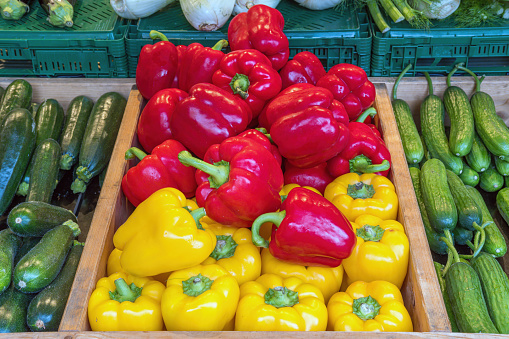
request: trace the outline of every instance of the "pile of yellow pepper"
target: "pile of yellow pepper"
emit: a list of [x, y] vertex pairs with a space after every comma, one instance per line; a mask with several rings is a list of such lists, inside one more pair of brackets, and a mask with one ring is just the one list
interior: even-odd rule
[[[246, 228], [234, 228], [220, 225], [201, 213], [193, 200], [187, 200], [181, 192], [172, 188], [161, 189], [140, 204], [124, 224], [119, 227], [114, 236], [115, 249], [110, 254], [107, 265], [107, 276], [99, 280], [89, 302], [88, 311], [90, 325], [93, 331], [216, 331], [230, 330], [249, 331], [413, 331], [413, 326], [409, 314], [404, 305], [400, 290], [407, 272], [409, 252], [409, 244], [402, 225], [397, 221], [398, 199], [390, 179], [378, 175], [349, 173], [336, 178], [326, 189], [324, 194], [350, 221], [357, 236], [357, 243], [351, 255], [340, 266], [332, 268], [303, 266], [287, 263], [274, 258], [266, 247], [262, 251], [251, 242], [251, 231]], [[364, 197], [353, 199], [348, 193], [348, 187], [360, 182], [370, 187], [370, 193]], [[268, 223], [262, 229], [262, 237], [269, 238], [272, 225]], [[284, 186], [281, 195], [286, 195], [296, 184]]]

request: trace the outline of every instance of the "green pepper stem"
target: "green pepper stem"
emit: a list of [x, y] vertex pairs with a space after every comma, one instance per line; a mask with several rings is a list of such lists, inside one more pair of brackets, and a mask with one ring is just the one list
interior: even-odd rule
[[216, 237], [217, 241], [214, 250], [210, 255], [213, 259], [218, 260], [231, 257], [235, 254], [236, 248], [238, 245], [231, 235], [217, 235]]
[[286, 215], [286, 211], [276, 212], [266, 213], [261, 215], [257, 218], [254, 221], [251, 228], [252, 236], [252, 241], [255, 246], [266, 248], [269, 246], [269, 241], [265, 239], [259, 234], [261, 225], [266, 222], [272, 222], [278, 228], [281, 223]]
[[125, 159], [128, 160], [134, 159], [135, 157], [141, 160], [148, 155], [140, 149], [136, 147], [132, 147], [126, 151], [125, 154]]
[[360, 122], [363, 123], [366, 119], [368, 116], [373, 117], [378, 113], [374, 107], [371, 107], [367, 109], [356, 119], [356, 122]]
[[211, 48], [214, 50], [221, 50], [229, 45], [227, 40], [220, 40]]
[[381, 306], [377, 301], [377, 300], [370, 296], [359, 298], [353, 300], [352, 309], [353, 313], [361, 319], [365, 321], [367, 320], [374, 319], [379, 313]]
[[178, 154], [178, 158], [180, 162], [186, 166], [191, 166], [196, 168], [210, 175], [209, 180], [211, 188], [218, 188], [229, 180], [229, 163], [223, 161], [213, 164], [208, 163], [198, 158], [193, 157], [189, 151], [183, 151]]
[[274, 142], [270, 134], [268, 133], [267, 129], [266, 129], [262, 127], [256, 127], [258, 128], [254, 128], [264, 134], [269, 140], [273, 145], [274, 143]]
[[385, 232], [385, 230], [378, 225], [374, 226], [366, 224], [356, 230], [356, 236], [360, 237], [361, 238], [365, 241], [378, 242], [382, 239]]
[[194, 297], [198, 296], [210, 289], [214, 281], [207, 277], [200, 274], [197, 275], [192, 277], [187, 280], [182, 282], [183, 293], [189, 296]]
[[424, 74], [428, 83], [428, 86], [429, 96], [433, 95], [433, 86], [431, 78], [428, 72], [424, 72]]
[[131, 285], [127, 285], [127, 284], [123, 278], [119, 278], [114, 281], [116, 288], [114, 292], [109, 291], [110, 299], [121, 303], [125, 301], [134, 302], [141, 294], [142, 288], [135, 286], [133, 282]]
[[156, 40], [158, 39], [162, 41], [169, 41], [167, 37], [162, 33], [155, 30], [151, 30], [149, 34], [149, 37], [154, 40]]
[[374, 189], [373, 185], [369, 185], [364, 183], [365, 182], [359, 181], [361, 182], [357, 182], [354, 184], [349, 184], [347, 188], [347, 195], [348, 195], [354, 199], [368, 199], [373, 197], [375, 193], [375, 189]]
[[267, 304], [273, 306], [277, 308], [287, 307], [291, 307], [298, 303], [299, 303], [298, 292], [293, 291], [285, 287], [280, 286], [276, 286], [276, 287], [268, 289], [264, 296], [265, 302]]
[[389, 170], [390, 166], [390, 162], [387, 160], [383, 160], [382, 163], [378, 164], [373, 164], [369, 162], [364, 158], [359, 158], [359, 156], [358, 156], [353, 159], [350, 160], [350, 166], [353, 170], [353, 172], [362, 173], [374, 173]]
[[203, 228], [200, 222], [200, 219], [207, 215], [204, 207], [202, 207], [190, 212], [191, 215], [195, 221], [197, 228], [203, 230]]
[[248, 91], [250, 84], [249, 78], [246, 75], [237, 73], [232, 79], [229, 85], [230, 85], [231, 88], [234, 94], [239, 94], [243, 100], [247, 99], [249, 95]]
[[[479, 80], [478, 76], [473, 72], [465, 67], [458, 65], [458, 69], [466, 72], [471, 75], [474, 79], [476, 86], [476, 91], [479, 92], [481, 91], [481, 84], [482, 80]], [[484, 75], [483, 78], [481, 79], [484, 79]]]
[[397, 100], [397, 91], [399, 84], [401, 80], [404, 76], [413, 66], [410, 62], [405, 68], [399, 75], [393, 87], [393, 100]]

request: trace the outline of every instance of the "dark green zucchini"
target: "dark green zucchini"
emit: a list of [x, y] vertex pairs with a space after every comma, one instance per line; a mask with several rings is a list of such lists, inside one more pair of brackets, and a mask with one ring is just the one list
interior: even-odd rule
[[78, 160], [78, 156], [88, 120], [94, 104], [92, 100], [85, 96], [78, 96], [72, 100], [67, 110], [65, 125], [59, 141], [62, 149], [62, 154], [60, 162], [60, 168], [64, 170], [69, 170]]
[[454, 315], [449, 297], [446, 290], [446, 286], [444, 277], [442, 275], [442, 271], [444, 267], [443, 265], [437, 262], [433, 262], [437, 276], [444, 303], [450, 323], [452, 332], [459, 332], [459, 331]]
[[482, 250], [496, 257], [500, 257], [505, 255], [507, 251], [507, 245], [505, 241], [504, 237], [498, 227], [494, 221], [482, 196], [479, 191], [475, 188], [466, 186], [472, 198], [476, 201], [478, 205], [481, 209], [483, 217], [483, 224], [488, 223], [484, 228], [486, 236], [485, 237], [485, 242]]
[[29, 12], [30, 8], [30, 4], [33, 0], [5, 0], [0, 2], [0, 9], [2, 10], [1, 15], [3, 19], [10, 20], [18, 20], [22, 18], [25, 14]]
[[504, 160], [502, 160], [498, 157], [494, 157], [495, 161], [495, 166], [497, 170], [498, 173], [504, 176], [509, 176], [509, 162]]
[[0, 294], [2, 293], [10, 286], [11, 282], [12, 273], [14, 266], [14, 260], [17, 252], [21, 244], [21, 239], [9, 230], [9, 229], [5, 229], [0, 232]]
[[27, 323], [30, 329], [35, 332], [46, 331], [57, 331], [61, 320], [74, 279], [83, 249], [84, 244], [76, 241], [70, 251], [66, 261], [61, 271], [54, 281], [44, 289], [30, 302], [27, 313]]
[[92, 178], [100, 174], [106, 167], [110, 159], [122, 119], [127, 101], [123, 96], [115, 92], [110, 92], [101, 96], [94, 105], [87, 124], [79, 155], [79, 166], [76, 171], [78, 179], [72, 183], [71, 188], [74, 193], [81, 193], [86, 190], [86, 186]]
[[479, 187], [487, 192], [495, 192], [503, 188], [505, 183], [504, 178], [497, 170], [493, 162], [488, 169], [480, 174], [480, 180]]
[[37, 137], [36, 144], [38, 145], [48, 138], [58, 140], [61, 134], [64, 121], [64, 112], [62, 106], [56, 100], [52, 99], [48, 99], [42, 102], [37, 111], [35, 119], [37, 132]]
[[27, 309], [30, 302], [34, 295], [35, 294], [28, 294], [20, 292], [12, 284], [0, 297], [0, 333], [27, 332], [29, 331], [26, 322]]
[[482, 212], [475, 200], [471, 198], [470, 194], [459, 177], [451, 171], [447, 170], [446, 169], [448, 185], [458, 212], [458, 221], [460, 226], [471, 231], [475, 231], [474, 222], [478, 225], [482, 225]]
[[19, 250], [16, 254], [14, 267], [24, 255], [25, 255], [39, 242], [41, 238], [39, 237], [23, 237], [22, 240], [22, 244]]
[[30, 176], [29, 187], [26, 198], [26, 201], [38, 201], [50, 203], [58, 181], [59, 164], [61, 153], [61, 149], [59, 143], [52, 139], [45, 139], [37, 148], [34, 154], [34, 162]]
[[[77, 218], [70, 210], [43, 202], [32, 201], [30, 202], [24, 202], [17, 205], [10, 211], [7, 221], [10, 229], [15, 233], [24, 237], [42, 237], [46, 232], [67, 221], [77, 222]], [[75, 236], [79, 235], [76, 231]]]
[[39, 292], [53, 281], [59, 273], [64, 263], [68, 253], [73, 243], [75, 231], [78, 226], [75, 222], [68, 221], [63, 224], [56, 227], [46, 233], [35, 247], [31, 250], [19, 261], [14, 270], [13, 282], [15, 287], [22, 292], [27, 293]]
[[12, 201], [16, 193], [18, 186], [27, 167], [35, 147], [36, 135], [35, 124], [31, 115], [26, 109], [15, 109], [5, 118], [3, 127], [0, 132], [0, 216], [5, 213]]
[[48, 15], [48, 22], [54, 26], [59, 27], [73, 27], [74, 6], [78, 0], [39, 0], [39, 2]]
[[439, 238], [445, 236], [442, 232], [440, 233], [436, 232], [434, 228], [432, 227], [426, 211], [425, 205], [422, 196], [422, 191], [420, 181], [420, 170], [417, 168], [409, 168], [410, 174], [413, 184], [415, 193], [419, 207], [420, 212], [429, 246], [432, 251], [438, 254], [447, 254], [447, 245]]
[[463, 162], [463, 171], [459, 176], [459, 177], [465, 185], [468, 185], [473, 187], [477, 186], [480, 180], [480, 177], [478, 173], [469, 166], [468, 166], [466, 162]]
[[2, 101], [0, 105], [0, 127], [2, 126], [2, 122], [11, 111], [16, 108], [23, 108], [28, 109], [30, 105], [32, 98], [32, 86], [25, 80], [21, 79], [17, 79], [10, 83], [6, 89], [3, 96]]

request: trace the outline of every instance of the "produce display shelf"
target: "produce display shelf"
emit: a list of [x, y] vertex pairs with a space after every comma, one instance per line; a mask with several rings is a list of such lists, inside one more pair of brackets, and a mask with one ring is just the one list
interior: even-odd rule
[[[100, 199], [97, 207], [83, 254], [59, 331], [78, 332], [90, 337], [101, 337], [100, 333], [90, 332], [86, 305], [98, 279], [105, 276], [107, 259], [113, 248], [113, 236], [115, 231], [128, 217], [135, 208], [129, 203], [121, 189], [121, 181], [123, 176], [130, 167], [135, 165], [134, 161], [125, 161], [124, 153], [130, 146], [140, 146], [136, 134], [136, 127], [139, 116], [146, 103], [136, 89], [131, 92], [117, 142], [112, 156]], [[378, 121], [392, 157], [393, 164], [390, 176], [395, 185], [400, 201], [398, 220], [404, 224], [411, 245], [408, 275], [402, 288], [403, 297], [413, 320], [415, 331], [425, 332], [450, 331], [450, 326], [443, 303], [423, 228], [419, 227], [421, 220], [410, 177], [406, 166], [406, 162], [385, 84], [376, 83], [377, 97], [375, 105], [380, 115]], [[204, 336], [242, 335], [244, 337], [257, 337], [255, 333], [213, 332], [207, 333], [199, 332], [145, 333], [137, 332], [136, 336], [158, 337], [167, 335]], [[324, 333], [320, 335], [332, 335], [341, 337], [343, 333]], [[114, 333], [104, 333], [105, 338]], [[281, 336], [273, 332], [273, 336]]]
[[[290, 42], [290, 58], [301, 51], [309, 51], [317, 55], [327, 70], [338, 63], [349, 63], [360, 66], [369, 74], [371, 50], [371, 31], [367, 13], [349, 9], [340, 12], [333, 9], [318, 11], [311, 11], [300, 6], [293, 0], [282, 0], [277, 8], [283, 15], [285, 19], [285, 27], [284, 31]], [[149, 31], [154, 30], [162, 32], [176, 45], [187, 45], [196, 42], [211, 48], [218, 40], [227, 39], [228, 21], [220, 30], [212, 32], [203, 32], [195, 30], [187, 21], [177, 1], [161, 11], [147, 18], [140, 19], [130, 26], [126, 38], [126, 49], [129, 60], [129, 76], [134, 78], [138, 59], [142, 46], [154, 43], [149, 37]], [[230, 50], [226, 47], [225, 52]]]
[[433, 25], [429, 30], [413, 28], [406, 20], [397, 24], [386, 18], [392, 30], [382, 34], [375, 25], [371, 25], [373, 40], [371, 63], [371, 76], [397, 76], [411, 62], [414, 67], [406, 74], [415, 76], [426, 71], [432, 74], [445, 74], [451, 71], [454, 65], [461, 62], [474, 72], [489, 75], [509, 75], [509, 23], [505, 20], [497, 25], [472, 28], [458, 28], [452, 19], [446, 19], [442, 21], [433, 20]]
[[47, 22], [47, 14], [40, 5], [38, 1], [34, 1], [30, 12], [18, 21], [0, 20], [0, 76], [12, 77], [31, 76], [42, 76], [46, 77], [61, 76], [98, 77], [128, 77], [128, 61], [125, 49], [125, 37], [128, 27], [128, 21], [118, 17], [111, 7], [109, 0], [83, 0], [78, 2], [73, 19], [74, 23], [71, 28], [57, 28]]

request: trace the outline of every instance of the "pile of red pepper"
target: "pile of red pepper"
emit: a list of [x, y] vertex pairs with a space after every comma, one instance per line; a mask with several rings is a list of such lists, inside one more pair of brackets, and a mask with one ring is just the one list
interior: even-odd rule
[[[196, 196], [196, 200], [211, 219], [228, 226], [250, 227], [261, 214], [287, 210], [286, 218], [294, 218], [288, 225], [293, 231], [282, 228], [281, 233], [301, 232], [309, 237], [304, 240], [286, 236], [276, 237], [278, 243], [269, 247], [276, 257], [304, 265], [338, 266], [350, 253], [355, 243], [355, 237], [349, 222], [335, 207], [318, 194], [295, 197], [282, 204], [279, 192], [285, 183], [313, 187], [323, 194], [327, 185], [340, 175], [351, 172], [387, 175], [390, 165], [390, 155], [376, 127], [364, 121], [376, 113], [372, 107], [376, 93], [364, 70], [352, 64], [337, 64], [327, 72], [317, 56], [309, 52], [300, 52], [289, 61], [289, 41], [283, 32], [284, 20], [279, 10], [263, 5], [257, 5], [233, 18], [228, 29], [228, 42], [221, 40], [212, 49], [197, 43], [186, 46], [174, 46], [163, 34], [153, 31], [151, 37], [162, 41], [144, 46], [140, 54], [136, 75], [137, 87], [147, 103], [140, 116], [137, 133], [140, 143], [149, 155], [138, 149], [130, 149], [125, 156], [130, 159], [137, 157], [142, 161], [127, 172], [122, 181], [122, 188], [129, 201], [136, 206], [162, 187], [176, 187], [188, 197]], [[314, 216], [323, 220], [319, 231], [309, 234], [309, 226], [301, 226]], [[317, 247], [308, 246], [309, 254], [292, 245], [291, 241], [301, 241], [300, 246], [321, 244]], [[337, 236], [326, 245], [327, 233], [334, 231]], [[335, 213], [324, 213], [322, 209], [330, 205]], [[226, 54], [221, 50], [229, 43], [232, 52]], [[306, 217], [299, 216], [299, 209], [306, 209]]]

